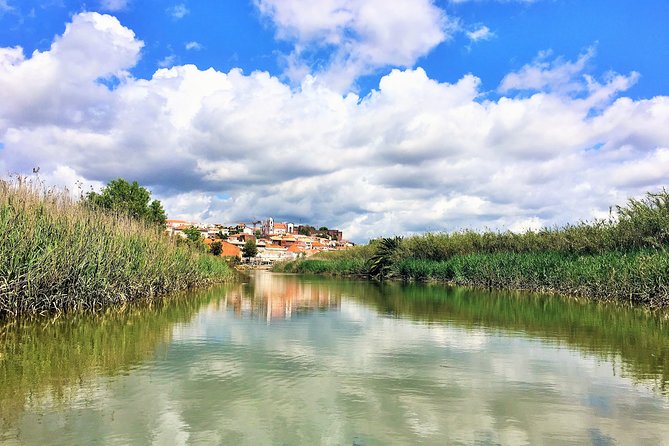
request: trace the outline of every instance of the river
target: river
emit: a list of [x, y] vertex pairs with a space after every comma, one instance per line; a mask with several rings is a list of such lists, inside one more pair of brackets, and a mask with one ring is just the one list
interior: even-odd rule
[[669, 445], [669, 318], [638, 309], [591, 303], [551, 296], [474, 290], [433, 285], [379, 284], [362, 281], [317, 278], [256, 272], [244, 283], [174, 297], [168, 301], [110, 310], [100, 315], [81, 315], [9, 324], [0, 327], [0, 444], [5, 445], [239, 445], [322, 445], [451, 444], [505, 445], [574, 444], [611, 445]]

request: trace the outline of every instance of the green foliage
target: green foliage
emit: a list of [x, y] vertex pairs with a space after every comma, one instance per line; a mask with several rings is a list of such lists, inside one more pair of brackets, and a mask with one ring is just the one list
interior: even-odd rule
[[100, 193], [92, 191], [86, 194], [85, 201], [91, 208], [105, 210], [127, 215], [133, 218], [160, 225], [164, 225], [166, 220], [166, 215], [161, 203], [157, 200], [150, 201], [150, 192], [135, 181], [130, 183], [121, 177], [111, 181], [104, 187]]
[[358, 258], [329, 260], [317, 259], [302, 259], [294, 261], [277, 263], [273, 266], [272, 271], [276, 272], [310, 274], [318, 274], [342, 276], [349, 276], [354, 275], [367, 276], [368, 272], [367, 261]]
[[568, 255], [554, 252], [536, 253], [480, 253], [456, 256], [444, 261], [423, 260], [410, 258], [402, 260], [393, 266], [398, 276], [406, 280], [426, 280], [433, 279], [450, 282], [457, 285], [478, 286], [490, 288], [557, 292], [562, 294], [577, 295], [604, 300], [627, 301], [651, 307], [661, 307], [669, 305], [669, 256], [657, 251], [640, 251], [635, 253], [609, 253], [589, 255]]
[[197, 227], [193, 226], [190, 227], [183, 230], [184, 235], [186, 235], [186, 237], [189, 241], [194, 243], [199, 242], [202, 240], [201, 232], [200, 231]]
[[249, 258], [256, 257], [256, 256], [258, 252], [256, 242], [254, 239], [248, 239], [245, 243], [244, 247], [242, 249], [242, 253], [243, 257]]
[[594, 298], [623, 300], [655, 307], [669, 305], [669, 193], [664, 189], [658, 193], [649, 193], [641, 200], [628, 200], [627, 205], [616, 208], [616, 214], [607, 220], [587, 222], [519, 234], [510, 232], [483, 232], [465, 231], [438, 234], [430, 233], [401, 239], [397, 237], [375, 240], [366, 245], [344, 251], [320, 254], [318, 263], [314, 260], [297, 261], [276, 268], [287, 270], [329, 274], [362, 274], [346, 262], [361, 261], [367, 266], [363, 273], [375, 278], [394, 277], [410, 280], [439, 280], [461, 285], [557, 292], [587, 296]]
[[199, 252], [206, 252], [207, 248], [202, 237], [200, 230], [196, 226], [192, 226], [183, 230], [184, 235], [186, 236], [185, 238], [180, 236], [176, 238], [178, 244], [188, 247]]
[[303, 226], [298, 229], [298, 234], [308, 236], [309, 236], [317, 231], [316, 230], [315, 227], [311, 226]]
[[215, 241], [211, 243], [210, 248], [210, 253], [215, 256], [220, 256], [222, 252], [222, 246], [221, 242], [217, 241]]
[[401, 243], [403, 239], [397, 236], [392, 238], [381, 238], [376, 245], [376, 249], [373, 255], [370, 257], [368, 270], [370, 277], [382, 279], [388, 276], [391, 270], [391, 266], [398, 260], [397, 255]]
[[110, 214], [73, 201], [67, 193], [51, 190], [45, 191], [29, 183], [0, 181], [0, 303], [0, 317], [49, 313], [79, 309], [98, 310], [106, 306], [163, 295], [169, 292], [232, 278], [232, 274], [226, 263], [212, 256], [199, 254], [187, 246], [181, 246], [165, 235], [162, 229], [127, 216]]

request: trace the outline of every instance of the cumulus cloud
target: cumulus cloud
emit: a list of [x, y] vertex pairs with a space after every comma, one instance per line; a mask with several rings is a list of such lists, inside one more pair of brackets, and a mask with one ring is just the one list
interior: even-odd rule
[[[580, 84], [577, 90], [566, 76], [551, 75], [531, 84], [537, 91], [487, 100], [475, 75], [467, 75], [453, 83], [434, 81], [421, 68], [390, 71], [375, 89], [364, 98], [352, 93], [342, 94], [309, 74], [299, 86], [292, 86], [265, 72], [201, 70], [192, 65], [158, 69], [150, 79], [134, 79], [126, 73], [138, 59], [143, 43], [113, 17], [92, 13], [77, 14], [47, 51], [25, 55], [19, 46], [0, 49], [0, 160], [3, 171], [28, 172], [35, 166], [55, 182], [99, 185], [120, 175], [148, 186], [163, 200], [170, 216], [227, 223], [268, 216], [342, 228], [347, 236], [359, 242], [377, 235], [469, 227], [519, 230], [601, 215], [609, 206], [665, 185], [669, 174], [669, 96], [634, 100], [620, 95], [633, 81], [633, 75], [586, 76], [588, 63], [580, 63], [581, 70], [567, 69]], [[547, 62], [545, 70], [559, 72], [559, 63]], [[101, 79], [112, 77], [119, 81], [111, 89]]]
[[[315, 68], [322, 73], [320, 78], [336, 89], [345, 90], [358, 77], [385, 66], [412, 67], [418, 59], [440, 43], [449, 38], [458, 27], [457, 21], [451, 20], [442, 9], [436, 6], [432, 0], [400, 0], [389, 2], [382, 0], [329, 0], [322, 2], [314, 2], [307, 0], [255, 0], [261, 14], [271, 20], [276, 28], [277, 37], [294, 43], [294, 52], [286, 58], [287, 74], [294, 81], [300, 81], [305, 71], [304, 67]], [[324, 49], [333, 50], [324, 62], [319, 51]]]

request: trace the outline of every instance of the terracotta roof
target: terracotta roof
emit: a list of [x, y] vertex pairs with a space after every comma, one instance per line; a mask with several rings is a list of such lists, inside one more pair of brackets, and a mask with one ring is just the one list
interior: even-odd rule
[[305, 248], [296, 244], [294, 244], [288, 248], [288, 252], [296, 252], [300, 253], [301, 252], [305, 252]]
[[275, 223], [274, 226], [275, 229], [286, 229], [287, 227], [288, 226], [284, 223]]
[[236, 246], [232, 244], [225, 241], [222, 241], [222, 249], [221, 256], [224, 257], [239, 257], [241, 254], [241, 249]]

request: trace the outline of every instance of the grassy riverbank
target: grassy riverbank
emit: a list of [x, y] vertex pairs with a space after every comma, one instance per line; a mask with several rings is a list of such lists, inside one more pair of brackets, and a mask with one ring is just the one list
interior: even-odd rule
[[80, 309], [95, 310], [108, 306], [231, 279], [234, 274], [222, 260], [209, 255], [198, 253], [186, 246], [178, 246], [162, 233], [162, 229], [127, 217], [89, 209], [71, 198], [65, 191], [46, 190], [21, 180], [12, 182], [0, 181], [0, 318], [59, 312]]
[[555, 292], [604, 300], [628, 301], [654, 307], [669, 307], [669, 193], [663, 191], [640, 200], [631, 200], [624, 206], [616, 208], [616, 215], [605, 221], [585, 222], [560, 228], [547, 228], [537, 232], [527, 232], [523, 234], [465, 231], [447, 234], [428, 234], [406, 238], [381, 239], [348, 251], [324, 254], [317, 259], [303, 260], [277, 265], [275, 271], [339, 275], [362, 275], [381, 278], [397, 278], [405, 280], [439, 280], [459, 285]]

